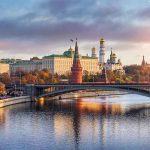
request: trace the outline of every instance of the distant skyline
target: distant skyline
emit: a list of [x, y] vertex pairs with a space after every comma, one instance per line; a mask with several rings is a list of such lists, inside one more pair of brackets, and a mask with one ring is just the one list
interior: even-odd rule
[[120, 1], [112, 0], [26, 0], [1, 0], [0, 7], [0, 58], [15, 58], [28, 59], [31, 57], [36, 56], [41, 57], [45, 55], [49, 55], [54, 53], [58, 54], [62, 53], [70, 47], [70, 44], [74, 49], [74, 44], [70, 42], [70, 39], [78, 37], [79, 52], [84, 55], [91, 54], [91, 47], [97, 47], [97, 55], [99, 50], [99, 41], [102, 36], [106, 41], [106, 60], [110, 53], [111, 46], [113, 48], [117, 55], [122, 61], [124, 65], [133, 64], [140, 64], [142, 60], [142, 56], [145, 56], [146, 61], [150, 63], [150, 0], [118, 0]]

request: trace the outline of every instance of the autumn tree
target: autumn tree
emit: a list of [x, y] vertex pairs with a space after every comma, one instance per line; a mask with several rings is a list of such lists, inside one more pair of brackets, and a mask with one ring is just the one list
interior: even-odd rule
[[12, 81], [9, 74], [8, 73], [4, 73], [0, 75], [0, 82], [1, 82], [5, 84], [10, 84]]
[[4, 85], [1, 81], [0, 84], [0, 95], [1, 95], [5, 94], [6, 90], [5, 87], [5, 83]]

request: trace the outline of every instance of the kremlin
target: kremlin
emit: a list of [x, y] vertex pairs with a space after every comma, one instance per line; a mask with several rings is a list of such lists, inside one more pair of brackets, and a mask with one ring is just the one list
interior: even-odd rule
[[[106, 49], [106, 42], [104, 38], [101, 38], [99, 42], [99, 51], [94, 47], [98, 47], [96, 45], [92, 45], [93, 47], [91, 50], [91, 56], [87, 55], [86, 56], [82, 55], [81, 56], [81, 52], [80, 45], [78, 49], [78, 41], [76, 40], [75, 44], [75, 48], [70, 47], [69, 49], [63, 52], [63, 54], [52, 54], [45, 56], [43, 56], [41, 60], [37, 57], [34, 57], [29, 60], [12, 59], [6, 60], [2, 60], [0, 64], [0, 73], [7, 73], [11, 75], [15, 75], [18, 72], [24, 72], [28, 73], [33, 72], [36, 70], [41, 71], [46, 68], [52, 75], [67, 76], [67, 78], [70, 82], [74, 84], [78, 83], [87, 82], [89, 81], [89, 80], [85, 79], [83, 82], [83, 77], [88, 75], [92, 77], [89, 82], [94, 81], [106, 83], [109, 82], [114, 82], [115, 79], [109, 79], [111, 78], [109, 74], [114, 74], [116, 79], [122, 77], [126, 75], [127, 78], [128, 79], [131, 80], [131, 77], [128, 78], [126, 74], [125, 68], [121, 60], [122, 59], [117, 58], [117, 56], [113, 49], [111, 48], [110, 54], [109, 58], [106, 58], [106, 53], [108, 57], [108, 51], [110, 50]], [[145, 69], [150, 67], [150, 65], [145, 61], [145, 57], [143, 55], [143, 59], [141, 65]], [[137, 80], [138, 77], [134, 76], [134, 80]], [[128, 69], [126, 69], [127, 70], [127, 74], [128, 74]], [[127, 66], [125, 67], [127, 68], [129, 67]], [[72, 77], [68, 78], [70, 76]]]
[[[39, 59], [35, 57], [33, 59], [29, 60], [21, 60], [10, 64], [10, 73], [13, 74], [18, 71], [20, 70], [28, 72], [36, 70], [41, 70], [45, 68], [49, 70], [53, 74], [60, 74], [58, 75], [66, 74], [70, 74], [71, 72], [71, 68], [73, 64], [74, 55], [76, 55], [76, 53], [73, 48], [70, 47], [70, 48], [61, 55], [55, 54], [45, 56], [41, 59]], [[123, 66], [120, 59], [117, 61], [116, 62], [116, 57], [117, 57], [115, 53], [111, 52], [110, 59], [109, 58], [106, 63], [106, 58], [105, 53], [106, 55], [105, 41], [102, 37], [100, 40], [99, 58], [98, 56], [97, 58], [97, 51], [95, 47], [94, 46], [91, 50], [91, 56], [81, 56], [80, 53], [80, 49], [78, 55], [79, 56], [77, 56], [80, 61], [80, 63], [82, 68], [82, 72], [83, 74], [86, 70], [89, 74], [93, 74], [101, 73], [103, 68], [103, 67], [107, 70], [116, 71], [121, 72], [119, 73], [124, 74]]]
[[73, 62], [73, 66], [71, 68], [71, 83], [74, 84], [79, 83], [77, 84], [82, 83], [82, 69], [79, 57], [78, 47], [77, 42], [76, 40], [75, 51]]

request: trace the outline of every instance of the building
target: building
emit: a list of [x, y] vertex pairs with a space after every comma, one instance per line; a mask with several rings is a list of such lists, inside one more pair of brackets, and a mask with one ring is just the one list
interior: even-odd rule
[[79, 54], [78, 49], [77, 41], [76, 40], [75, 50], [73, 62], [73, 64], [71, 68], [71, 83], [74, 84], [78, 84], [82, 83], [82, 66], [81, 66]]
[[9, 75], [10, 72], [9, 68], [9, 64], [4, 63], [0, 63], [0, 74], [4, 73], [8, 73]]
[[99, 62], [101, 66], [103, 66], [105, 62], [105, 41], [102, 37], [100, 40], [100, 45], [99, 58]]
[[105, 41], [102, 37], [100, 40], [100, 44], [99, 59], [99, 64], [101, 68], [100, 70], [102, 70], [104, 68], [107, 70], [109, 70], [117, 72], [120, 74], [125, 74], [125, 72], [123, 68], [123, 66], [120, 59], [117, 60], [117, 58], [116, 54], [112, 52], [112, 49], [111, 52], [110, 57], [107, 61], [106, 63], [105, 60]]
[[11, 64], [21, 61], [21, 59], [16, 59], [10, 58], [12, 59], [8, 58], [5, 58], [7, 59], [2, 59], [1, 58], [0, 63]]
[[149, 65], [145, 60], [145, 57], [143, 55], [143, 59], [141, 65], [141, 66], [146, 67], [150, 67], [150, 63]]
[[[71, 69], [73, 62], [74, 54], [75, 52], [71, 47], [61, 55], [57, 55], [55, 54], [47, 56], [44, 56], [42, 60], [42, 68], [46, 68], [50, 70], [53, 74], [57, 73], [58, 74], [65, 74], [69, 73], [69, 74], [71, 73]], [[94, 54], [94, 57], [87, 56], [83, 56], [79, 55], [80, 60], [83, 72], [86, 70], [87, 71], [91, 74], [95, 74], [99, 72], [100, 71], [99, 66], [98, 58], [96, 57], [95, 57], [96, 55]], [[96, 52], [96, 49], [95, 50]]]
[[10, 70], [11, 74], [15, 74], [17, 71], [21, 71], [28, 72], [36, 70], [42, 70], [42, 64], [41, 60], [39, 61], [25, 60], [21, 60], [23, 61], [19, 61], [13, 64], [10, 64]]
[[108, 70], [115, 71], [119, 73], [120, 74], [125, 74], [125, 72], [123, 68], [123, 66], [120, 59], [117, 60], [117, 57], [115, 53], [113, 53], [112, 49], [111, 52], [110, 57], [104, 65], [105, 69]]
[[96, 48], [94, 46], [92, 49], [92, 55], [91, 53], [92, 58], [96, 58], [97, 57], [96, 54]]

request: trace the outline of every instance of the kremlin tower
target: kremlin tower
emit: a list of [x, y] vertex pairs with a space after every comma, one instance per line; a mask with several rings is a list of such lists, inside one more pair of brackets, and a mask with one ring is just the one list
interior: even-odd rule
[[145, 66], [146, 65], [145, 58], [143, 55], [142, 66]]
[[92, 49], [92, 58], [96, 58], [96, 48], [94, 46]]
[[78, 48], [77, 42], [76, 40], [75, 51], [73, 63], [73, 66], [71, 68], [72, 75], [71, 79], [71, 83], [74, 84], [78, 84], [82, 83], [82, 69], [79, 57]]
[[105, 62], [105, 44], [104, 46], [105, 41], [102, 37], [100, 40], [100, 45], [99, 58], [99, 63], [103, 66]]

